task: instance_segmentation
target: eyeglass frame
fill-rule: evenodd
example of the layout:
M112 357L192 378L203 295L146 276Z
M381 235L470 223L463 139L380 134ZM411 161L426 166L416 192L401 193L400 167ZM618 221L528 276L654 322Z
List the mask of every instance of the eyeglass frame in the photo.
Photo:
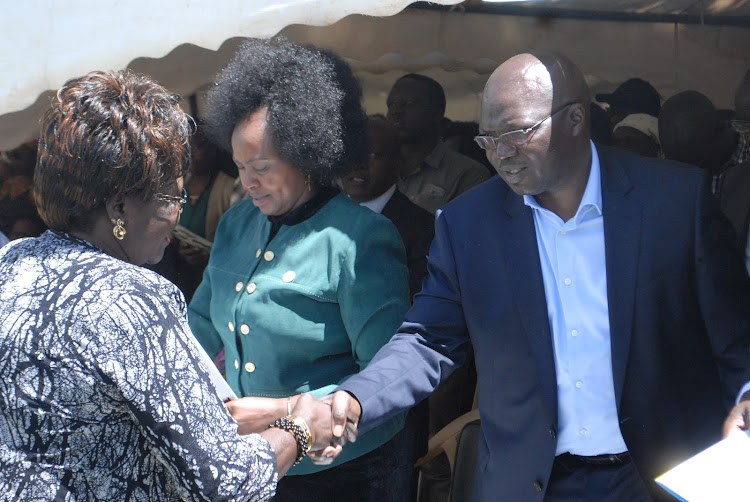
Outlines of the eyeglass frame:
M577 100L563 105L530 127L505 132L496 137L484 135L479 135L474 137L474 141L478 144L479 147L486 151L497 151L499 140L503 137L512 134L522 133L524 135L525 141L519 144L505 143L506 146L512 146L517 152L518 148L526 145L531 141L533 134L544 122L571 105L579 103ZM485 148L481 142L488 140L492 143L492 148Z
M170 203L174 203L179 204L181 210L188 201L188 194L187 189L183 188L180 196L169 195L161 193L155 193L152 198L157 201Z

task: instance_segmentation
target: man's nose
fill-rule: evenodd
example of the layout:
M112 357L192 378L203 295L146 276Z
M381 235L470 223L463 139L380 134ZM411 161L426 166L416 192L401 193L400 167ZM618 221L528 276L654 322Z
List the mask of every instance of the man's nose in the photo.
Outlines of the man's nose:
M492 155L497 161L501 161L515 156L518 154L518 147L508 144L502 142L498 142L495 149L492 153Z

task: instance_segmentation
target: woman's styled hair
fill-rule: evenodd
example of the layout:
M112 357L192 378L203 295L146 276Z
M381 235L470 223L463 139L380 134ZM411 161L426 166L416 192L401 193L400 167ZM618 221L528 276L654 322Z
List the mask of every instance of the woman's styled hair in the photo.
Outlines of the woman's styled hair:
M319 183L326 184L350 171L365 158L367 138L359 84L346 63L331 52L298 45L281 38L269 40L251 39L242 45L227 67L217 77L215 83L206 95L206 110L203 115L210 138L227 151L231 151L231 135L237 124L258 110L268 107L267 130L278 157Z
M114 73L96 72L69 81L61 87L42 120L34 179L34 197L39 214L50 228L63 231L90 229L96 210L103 207L106 201L120 195L148 200L165 185L173 182L185 173L190 163L189 137L193 131L192 122L178 105L179 98L150 78L126 70Z

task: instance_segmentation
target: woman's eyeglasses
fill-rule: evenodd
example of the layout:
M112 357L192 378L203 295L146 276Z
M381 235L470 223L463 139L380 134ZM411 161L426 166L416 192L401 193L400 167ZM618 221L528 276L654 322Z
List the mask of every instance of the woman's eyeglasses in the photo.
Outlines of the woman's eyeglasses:
M188 195L187 191L184 187L181 192L181 195L177 196L170 195L159 193L154 194L153 199L159 201L171 203L179 204L181 210L188 200Z

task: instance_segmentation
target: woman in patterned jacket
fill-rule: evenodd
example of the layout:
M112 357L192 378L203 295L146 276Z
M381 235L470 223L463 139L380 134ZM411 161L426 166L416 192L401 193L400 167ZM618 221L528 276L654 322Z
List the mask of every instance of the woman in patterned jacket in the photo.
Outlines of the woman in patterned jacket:
M199 355L199 349L188 328L184 297L173 284L139 265L159 262L184 204L183 177L189 162L190 119L178 108L178 98L147 77L123 72L91 74L65 83L43 119L34 189L38 211L51 230L37 238L16 240L0 251L0 500L160 500L266 500L273 496L278 478L310 448L324 448L331 440L330 407L304 395L290 417L284 417L259 434L239 436L237 426L218 396Z

